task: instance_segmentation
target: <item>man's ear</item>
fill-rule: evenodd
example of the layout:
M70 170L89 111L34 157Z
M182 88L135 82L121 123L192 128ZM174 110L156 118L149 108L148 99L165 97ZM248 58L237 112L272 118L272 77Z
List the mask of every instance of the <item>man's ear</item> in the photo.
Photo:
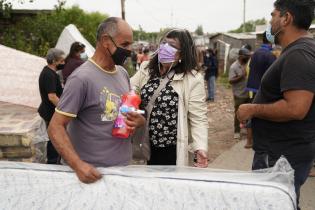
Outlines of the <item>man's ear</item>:
M104 48L108 48L109 46L109 42L111 41L109 35L107 34L103 34L101 37L101 44Z
M287 12L283 15L284 19L283 22L283 26L287 26L291 24L292 22L293 24L293 17L291 13Z

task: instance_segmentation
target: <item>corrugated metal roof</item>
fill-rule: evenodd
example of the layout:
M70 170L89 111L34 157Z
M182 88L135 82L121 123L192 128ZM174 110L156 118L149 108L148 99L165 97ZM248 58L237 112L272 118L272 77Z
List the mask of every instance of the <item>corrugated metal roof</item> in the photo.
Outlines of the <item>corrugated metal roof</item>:
M243 39L241 40L248 39L256 39L256 35L252 33L223 33L224 35L229 36L236 39Z
M256 35L255 32L251 32L247 33L218 33L211 36L210 35L210 39L211 39L222 34L226 36L232 37L232 38L241 40L256 39Z

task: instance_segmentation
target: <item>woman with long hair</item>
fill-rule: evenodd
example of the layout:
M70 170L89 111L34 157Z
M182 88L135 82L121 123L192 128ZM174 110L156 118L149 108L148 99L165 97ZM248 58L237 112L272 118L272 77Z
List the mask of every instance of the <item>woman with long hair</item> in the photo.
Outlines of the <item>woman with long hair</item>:
M208 126L206 96L204 85L203 76L196 70L197 64L197 58L195 44L188 30L172 29L165 34L161 40L159 48L150 61L142 64L140 69L131 79L132 85L141 90L141 108L146 107L152 96L158 94L151 113L147 113L148 127L151 151L151 156L148 165L177 165L181 166L189 164L189 152L195 155L195 161L194 165L198 167L207 167L208 163L208 158L207 154L208 146ZM167 77L168 81L159 93L155 93L159 86L161 81Z
M70 50L70 51L65 60L65 65L63 71L62 69L62 73L64 84L65 84L67 79L71 74L74 70L84 63L87 59L88 58L85 52L85 45L79 42L75 42L71 45Z

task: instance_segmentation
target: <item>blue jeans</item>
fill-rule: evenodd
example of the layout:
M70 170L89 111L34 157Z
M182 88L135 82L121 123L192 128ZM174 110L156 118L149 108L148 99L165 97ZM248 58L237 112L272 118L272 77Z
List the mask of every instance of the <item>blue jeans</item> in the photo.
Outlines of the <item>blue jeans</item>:
M214 86L216 86L215 81L216 80L215 76L210 76L208 79L207 83L208 89L208 100L214 100L215 96L216 87Z

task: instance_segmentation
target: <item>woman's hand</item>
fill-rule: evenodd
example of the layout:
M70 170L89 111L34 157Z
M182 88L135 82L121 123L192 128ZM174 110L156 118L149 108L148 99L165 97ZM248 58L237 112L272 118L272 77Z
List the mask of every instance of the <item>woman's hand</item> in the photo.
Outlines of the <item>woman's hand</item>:
M194 153L196 153L196 162L195 160L194 165L195 167L204 168L208 167L208 156L206 151L202 150L198 150Z
M140 114L136 112L128 112L126 115L125 121L127 126L129 127L127 128L133 132L137 127L140 127L144 125L146 121L144 117Z

